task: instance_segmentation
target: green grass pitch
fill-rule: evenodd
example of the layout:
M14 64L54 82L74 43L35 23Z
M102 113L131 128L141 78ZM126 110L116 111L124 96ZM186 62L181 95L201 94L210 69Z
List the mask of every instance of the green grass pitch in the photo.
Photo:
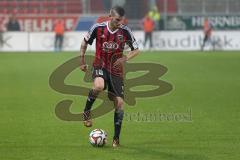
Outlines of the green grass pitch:
M135 119L124 120L122 129L121 140L122 146L118 149L112 149L111 144L113 133L113 112L109 113L94 120L94 126L90 129L83 126L81 122L69 122L58 119L54 113L55 106L60 100L67 99L74 100L72 112L81 112L85 103L85 97L60 94L49 87L48 80L54 69L71 58L76 57L78 53L63 53L59 54L49 53L0 53L0 160L240 160L239 150L240 144L240 54L236 52L144 52L131 62L152 62L162 64L168 68L168 72L159 78L172 84L175 88L170 92L159 97L145 98L137 98L137 104L133 107L125 106L126 113L133 115L137 113L145 114L149 113L180 114L187 114L191 115L190 121L182 121L175 119L168 119L157 121L142 122ZM88 141L88 133L95 128L102 128L108 132L108 144L102 148L93 148ZM76 68L65 82L77 86L81 84L83 73Z

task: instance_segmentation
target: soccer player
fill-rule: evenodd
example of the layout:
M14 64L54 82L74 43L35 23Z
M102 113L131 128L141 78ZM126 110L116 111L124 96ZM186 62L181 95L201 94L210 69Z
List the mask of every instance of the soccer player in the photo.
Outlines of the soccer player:
M201 47L201 49L203 52L206 42L211 42L212 27L209 22L208 18L205 18L204 23L203 30L204 28L204 36L203 43Z
M111 93L109 97L111 101L112 100L115 107L114 120L114 134L112 146L117 148L119 145L119 139L124 112L123 107L124 100L123 102L124 95L123 90L123 72L122 65L127 61L139 54L138 46L134 37L131 31L127 26L122 24L125 12L123 8L119 6L116 6L111 9L109 14L110 20L102 23L97 23L93 25L85 37L81 44L80 54L81 60L80 69L85 72L87 69L87 65L85 64L84 57L88 44L92 44L94 39L96 39L96 48L95 59L93 63L93 88L89 92L84 111L84 117L83 115L84 124L87 128L92 126L91 113L91 108L93 104L99 93L108 87L108 93ZM128 54L124 55L123 53L125 44L129 46L131 50Z

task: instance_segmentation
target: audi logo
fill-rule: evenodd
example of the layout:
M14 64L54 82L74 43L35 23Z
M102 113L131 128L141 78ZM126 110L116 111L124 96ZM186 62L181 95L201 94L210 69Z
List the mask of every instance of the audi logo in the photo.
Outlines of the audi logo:
M115 50L119 48L119 45L117 43L110 41L108 42L104 42L103 44L103 48L106 49L112 49L110 50L114 49L115 49Z

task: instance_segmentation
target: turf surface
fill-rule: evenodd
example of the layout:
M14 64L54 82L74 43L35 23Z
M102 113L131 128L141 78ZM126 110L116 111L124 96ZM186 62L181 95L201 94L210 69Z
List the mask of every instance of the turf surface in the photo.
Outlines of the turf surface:
M167 94L158 97L148 98L138 98L136 106L132 107L126 106L125 108L127 115L123 125L121 141L122 146L118 149L111 149L111 139L113 135L113 113L109 113L94 120L94 128L102 128L108 132L109 142L104 148L94 148L88 142L88 134L92 130L84 127L81 122L69 122L58 119L54 113L55 106L60 100L67 99L74 100L72 112L81 112L85 102L85 97L66 95L56 92L49 87L48 80L54 69L76 55L76 53L64 53L60 54L46 53L0 53L0 160L125 160L220 160L240 160L240 130L239 126L240 118L240 71L240 54L236 52L159 52L144 52L132 62L153 62L162 64L168 68L168 72L160 78L174 85L173 90ZM184 120L175 118L146 121L134 118L130 119L130 115L137 115L138 113L142 115L146 114L165 115L180 115L191 116ZM83 73L76 68L65 82L77 86L82 83Z

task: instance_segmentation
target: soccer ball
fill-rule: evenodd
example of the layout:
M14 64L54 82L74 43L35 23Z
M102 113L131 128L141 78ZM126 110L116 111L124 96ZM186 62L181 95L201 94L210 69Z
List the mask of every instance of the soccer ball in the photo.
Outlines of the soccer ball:
M107 134L104 130L100 129L94 129L89 135L89 140L92 145L96 147L100 147L104 146L107 142Z

